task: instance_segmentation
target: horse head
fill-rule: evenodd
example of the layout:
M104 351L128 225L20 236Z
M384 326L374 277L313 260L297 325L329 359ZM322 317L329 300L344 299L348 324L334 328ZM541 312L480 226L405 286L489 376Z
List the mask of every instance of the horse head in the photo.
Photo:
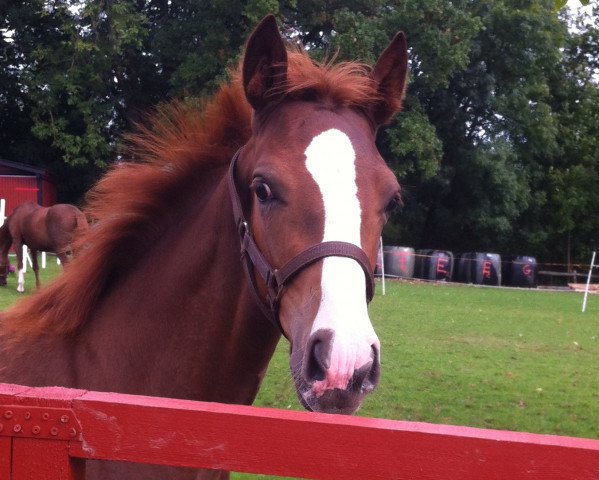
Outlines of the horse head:
M272 269L274 277L291 262L301 264L286 274L274 295L276 322L291 344L290 364L300 402L309 410L336 413L355 413L366 394L376 388L380 373L380 343L369 318L367 306L380 235L390 211L399 201L399 183L376 149L375 140L377 128L391 119L401 106L407 74L407 49L403 33L396 36L372 69L352 64L303 68L308 56L288 51L279 33L274 17L268 16L253 32L246 45L242 73L246 98L253 108L252 137L239 152L234 179L245 219L243 229L251 232L252 240ZM273 285L252 270L259 298L268 298ZM326 244L335 246L320 254L302 254ZM341 252L349 244L351 254Z

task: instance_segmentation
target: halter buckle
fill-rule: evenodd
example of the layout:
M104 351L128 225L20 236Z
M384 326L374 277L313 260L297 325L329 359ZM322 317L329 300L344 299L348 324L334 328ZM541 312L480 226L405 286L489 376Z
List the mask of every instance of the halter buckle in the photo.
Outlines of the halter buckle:
M244 220L240 220L238 226L238 234L240 238L241 241L243 242L244 237L248 234L249 234L249 230L248 223Z
M266 279L266 283L268 290L268 297L272 308L278 303L284 285L280 283L279 277L277 268L269 271Z

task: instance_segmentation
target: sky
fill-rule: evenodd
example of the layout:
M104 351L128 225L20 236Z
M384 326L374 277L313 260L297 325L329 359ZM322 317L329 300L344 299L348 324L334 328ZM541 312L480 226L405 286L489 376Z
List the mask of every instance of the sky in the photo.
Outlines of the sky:
M594 2L595 4L597 0L591 0L590 4L587 6L582 6L582 5L579 0L568 0L567 7L570 8L581 9L587 13L591 13L592 5Z

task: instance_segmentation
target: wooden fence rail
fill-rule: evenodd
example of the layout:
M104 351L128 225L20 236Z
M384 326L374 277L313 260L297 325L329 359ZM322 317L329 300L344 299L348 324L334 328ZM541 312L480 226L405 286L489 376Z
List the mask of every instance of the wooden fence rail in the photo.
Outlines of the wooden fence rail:
M0 383L0 480L82 480L85 476L84 459L114 460L176 466L220 469L305 478L358 479L420 479L433 480L460 479L543 479L576 480L599 479L599 440L584 439L366 418L351 417L87 391L59 388L34 388Z

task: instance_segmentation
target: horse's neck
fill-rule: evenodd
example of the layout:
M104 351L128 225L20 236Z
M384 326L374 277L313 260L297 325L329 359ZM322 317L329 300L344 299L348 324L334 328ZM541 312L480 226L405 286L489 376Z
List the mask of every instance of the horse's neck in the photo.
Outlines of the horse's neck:
M76 354L81 388L120 390L135 393L240 403L252 402L278 339L278 334L261 315L252 300L239 261L239 241L236 234L225 179L223 179L208 199L191 201L186 207L189 212L187 221L177 223L177 227L165 232L130 272L120 272L111 290L98 307L82 336Z

